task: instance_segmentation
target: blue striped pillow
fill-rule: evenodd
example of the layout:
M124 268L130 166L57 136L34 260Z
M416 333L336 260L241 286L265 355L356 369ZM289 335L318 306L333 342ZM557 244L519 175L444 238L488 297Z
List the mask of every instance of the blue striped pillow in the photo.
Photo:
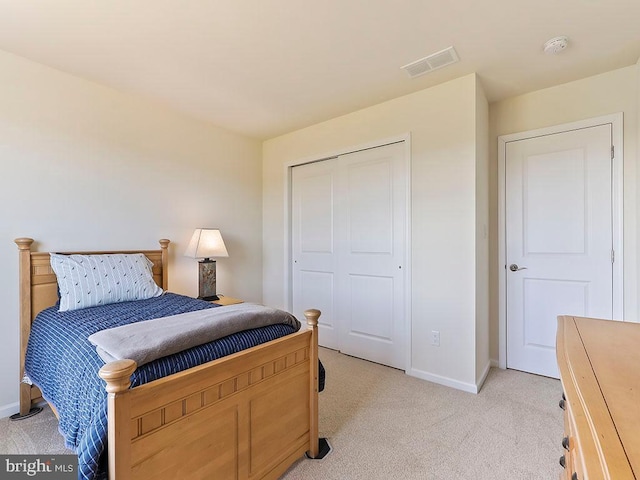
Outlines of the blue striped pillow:
M143 254L65 255L51 253L51 265L57 277L60 298L59 311L75 310L88 307L135 300L147 299L161 295L164 291L153 281L152 262Z

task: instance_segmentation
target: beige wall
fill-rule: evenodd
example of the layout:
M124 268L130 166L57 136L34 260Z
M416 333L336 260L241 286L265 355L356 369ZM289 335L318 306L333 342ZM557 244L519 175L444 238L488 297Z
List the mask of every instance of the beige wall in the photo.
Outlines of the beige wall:
M288 304L285 286L286 204L285 165L300 161L324 158L327 154L348 151L353 147L411 132L411 272L412 364L409 369L414 375L465 389L475 389L476 373L476 334L475 325L476 303L476 134L476 109L477 81L475 75L469 75L445 84L402 97L264 142L263 150L264 301L285 308ZM440 330L441 347L430 346L431 330Z
M258 302L262 297L261 143L225 131L98 85L5 53L0 52L0 231L0 257L4 262L0 274L0 302L2 306L0 346L0 416L16 413L18 397L18 281L16 236L30 236L38 240L37 248L47 250L156 248L159 237L172 239L169 286L171 290L191 295L197 295L197 268L195 260L183 257L182 253L195 227L205 226L221 228L230 254L230 258L219 260L219 291Z
M638 310L638 286L637 277L638 267L637 196L638 184L637 171L639 127L637 118L640 107L638 96L639 82L638 77L639 65L628 67L562 85L507 99L490 105L490 146L491 150L490 201L491 220L490 224L491 266L490 275L491 295L491 359L498 360L498 227L497 140L498 136L576 121L619 112L624 113L624 283L624 313L627 320L637 321L640 317Z
M489 134L488 101L481 86L478 82L476 97L476 234L476 384L481 385L488 372L490 365L489 339L490 329L489 303L490 299L489 280L489 236L488 232L489 224Z

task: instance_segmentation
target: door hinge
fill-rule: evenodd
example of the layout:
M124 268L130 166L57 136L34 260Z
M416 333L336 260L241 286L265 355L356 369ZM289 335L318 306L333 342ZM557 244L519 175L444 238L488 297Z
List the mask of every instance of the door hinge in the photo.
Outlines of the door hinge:
M611 250L611 263L613 264L615 261L615 251L613 250Z
M611 147L611 158L613 161L615 153L615 152L613 144Z

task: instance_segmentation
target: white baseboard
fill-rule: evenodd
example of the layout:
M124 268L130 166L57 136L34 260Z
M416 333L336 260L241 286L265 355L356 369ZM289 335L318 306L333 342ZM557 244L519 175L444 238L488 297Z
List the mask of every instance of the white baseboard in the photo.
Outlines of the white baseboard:
M499 361L494 359L491 359L490 362L490 366L492 367L499 368Z
M469 383L461 382L457 380L413 368L407 371L407 373L412 376L435 383L471 393L477 394L479 390L479 386Z
M4 418L12 415L19 412L19 402L9 404L5 405L0 405L0 418Z
M476 393L478 393L482 387L487 377L491 367L491 361L489 361L486 366L482 374L478 380L477 378L477 389Z

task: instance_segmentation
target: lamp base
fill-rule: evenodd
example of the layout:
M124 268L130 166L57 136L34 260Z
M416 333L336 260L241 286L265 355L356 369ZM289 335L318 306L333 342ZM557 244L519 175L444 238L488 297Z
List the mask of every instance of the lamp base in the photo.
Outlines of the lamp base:
M207 301L214 301L219 300L219 297L217 295L213 295L213 296L202 297L198 297L199 299Z
M199 262L199 292L198 298L205 300L216 300L218 299L216 291L216 261L206 258Z

